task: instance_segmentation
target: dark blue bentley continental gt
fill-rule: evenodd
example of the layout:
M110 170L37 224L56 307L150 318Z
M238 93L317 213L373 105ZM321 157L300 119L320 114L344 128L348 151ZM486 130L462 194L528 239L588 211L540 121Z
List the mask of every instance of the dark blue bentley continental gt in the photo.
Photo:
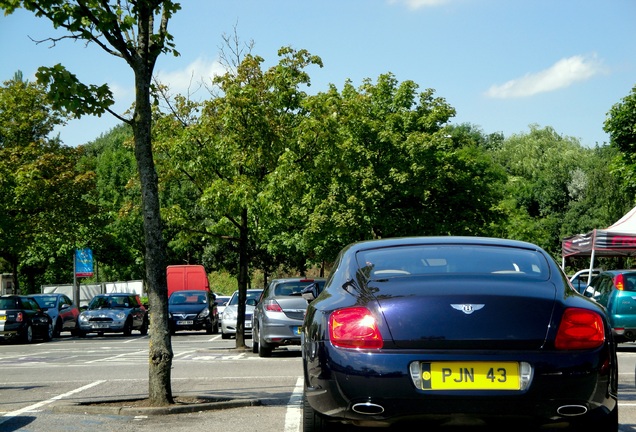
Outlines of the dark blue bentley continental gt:
M310 300L301 338L304 373L303 432L328 430L336 422L361 426L419 425L463 421L489 425L549 425L577 430L618 431L616 347L603 308L575 292L554 260L538 246L523 242L479 237L424 237L377 240L352 244L340 252L324 291L306 289L304 297Z

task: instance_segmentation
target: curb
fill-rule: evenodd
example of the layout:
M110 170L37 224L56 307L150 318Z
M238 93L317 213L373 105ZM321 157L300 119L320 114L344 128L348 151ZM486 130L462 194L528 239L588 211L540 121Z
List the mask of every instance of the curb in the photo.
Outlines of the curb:
M139 416L164 415L190 413L202 411L227 409L254 406L261 406L261 401L257 399L241 399L225 400L193 404L178 404L162 407L140 407L126 406L126 401L135 401L139 399L127 399L129 400L111 401L101 401L111 404L114 402L121 402L121 406L109 406L99 405L100 401L85 402L77 403L56 405L52 407L52 412L56 413L77 414L99 414L106 415Z

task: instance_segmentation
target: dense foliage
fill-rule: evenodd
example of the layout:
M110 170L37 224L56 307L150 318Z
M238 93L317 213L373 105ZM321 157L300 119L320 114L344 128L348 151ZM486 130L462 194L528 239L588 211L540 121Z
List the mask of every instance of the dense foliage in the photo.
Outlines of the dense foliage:
M170 263L202 263L211 271L228 272L238 278L240 250L244 247L247 284L253 279L262 285L271 275L301 273L316 266L326 269L339 249L350 242L372 238L413 235L492 235L530 241L539 244L560 260L560 240L566 236L611 224L633 206L631 149L624 141L633 94L614 106L605 127L618 141L602 147L588 148L548 127L530 126L529 131L506 137L499 134L487 135L474 125L451 125L454 109L431 89L420 92L413 81L399 82L390 72L356 87L350 81L309 96L301 87L310 85L308 66L321 66L320 59L306 52L282 48L278 65L262 71L263 58L249 56L215 81L216 89L205 102L195 103L180 95L155 113L154 137L165 232ZM136 171L131 128L122 125L79 149L69 149L48 136L53 126L63 120L63 114L47 105L42 88L14 77L0 88L1 193L3 214L0 239L4 271L16 271L27 290L36 290L39 283L69 282L72 248L88 245L94 249L101 280L143 279L144 250L139 178ZM31 126L14 121L29 104Z

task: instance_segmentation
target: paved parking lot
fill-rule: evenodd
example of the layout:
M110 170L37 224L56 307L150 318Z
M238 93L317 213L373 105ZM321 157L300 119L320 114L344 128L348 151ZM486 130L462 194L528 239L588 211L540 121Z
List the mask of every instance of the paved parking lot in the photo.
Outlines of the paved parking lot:
M221 340L219 335L206 335L202 332L177 334L173 339L174 358L172 376L173 395L205 395L221 399L242 400L258 400L261 405L229 409L162 416L148 415L121 416L55 412L53 407L92 400L144 397L147 393L148 356L147 351L148 337L108 335L101 337L74 338L65 336L52 342L29 345L0 345L0 430L7 431L134 431L138 432L162 430L181 431L206 431L222 429L227 432L266 431L300 432L301 411L302 369L298 348L275 352L272 358L260 358L249 350L234 350L235 340ZM622 344L619 354L620 378L620 431L636 431L636 388L634 384L634 369L636 362L636 344ZM456 427L443 430L480 430L476 428Z

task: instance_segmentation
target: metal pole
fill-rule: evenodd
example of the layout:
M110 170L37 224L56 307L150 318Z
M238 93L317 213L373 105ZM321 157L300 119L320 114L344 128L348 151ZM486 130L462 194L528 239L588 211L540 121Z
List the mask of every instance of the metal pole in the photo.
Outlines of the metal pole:
M78 308L80 307L80 299L78 282L77 278L76 265L76 252L74 249L73 256L73 301Z

